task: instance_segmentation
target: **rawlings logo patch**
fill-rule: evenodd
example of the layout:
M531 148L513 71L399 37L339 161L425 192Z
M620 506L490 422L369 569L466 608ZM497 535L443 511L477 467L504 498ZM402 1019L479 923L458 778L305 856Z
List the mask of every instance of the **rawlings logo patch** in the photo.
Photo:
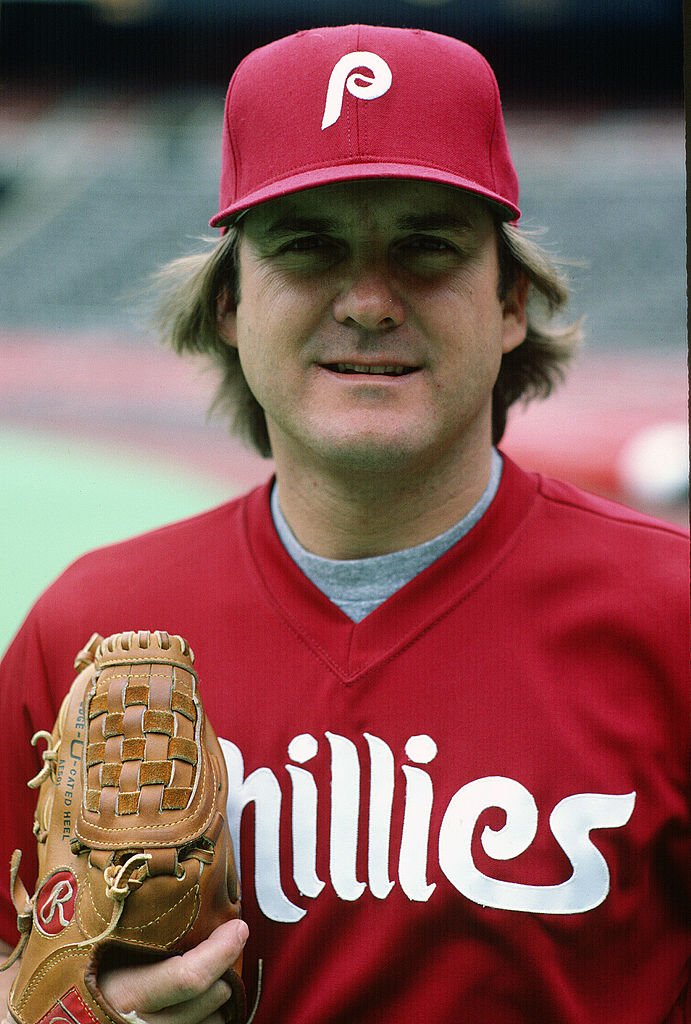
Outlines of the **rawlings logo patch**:
M56 936L69 925L74 916L77 891L77 882L73 873L66 869L60 869L52 874L43 884L36 898L35 915L36 924L40 932L47 936Z
M77 989L73 987L62 996L56 1002L36 1024L99 1024L98 1020L84 1002Z

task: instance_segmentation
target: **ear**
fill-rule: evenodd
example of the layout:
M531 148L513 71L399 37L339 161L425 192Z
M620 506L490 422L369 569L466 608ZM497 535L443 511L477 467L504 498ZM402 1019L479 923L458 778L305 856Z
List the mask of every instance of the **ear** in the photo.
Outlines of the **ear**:
M523 273L519 273L516 280L502 302L503 314L503 335L502 352L506 354L519 346L525 339L527 331L527 306L529 286L528 277Z
M216 327L221 338L231 347L237 348L237 319L236 306L229 290L225 287L219 294L216 301Z

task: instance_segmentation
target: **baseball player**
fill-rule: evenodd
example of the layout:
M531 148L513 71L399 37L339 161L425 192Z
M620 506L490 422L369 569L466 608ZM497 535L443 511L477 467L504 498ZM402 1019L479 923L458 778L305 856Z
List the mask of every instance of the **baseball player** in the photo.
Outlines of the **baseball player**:
M578 329L554 324L567 290L548 256L520 232L517 183L493 72L475 49L430 32L353 25L304 31L251 53L236 69L226 100L219 209L210 222L223 233L211 253L170 267L163 320L176 348L206 352L220 364L220 392L238 432L275 461L275 478L237 501L79 559L40 598L5 656L0 686L5 739L2 833L4 861L16 845L31 851L32 796L24 784L38 769L28 737L52 718L71 681L73 655L91 633L160 628L185 636L195 649L208 714L221 741L229 777L229 816L241 879L244 921L227 923L181 959L102 968L97 982L122 1014L146 1024L217 1024L227 994L222 976L244 947L244 978L256 1022L313 1024L490 1021L494 1024L680 1024L691 1020L686 971L687 702L688 542L681 530L517 467L498 448L512 402L548 392L576 344ZM15 916L5 888L1 937L14 946Z

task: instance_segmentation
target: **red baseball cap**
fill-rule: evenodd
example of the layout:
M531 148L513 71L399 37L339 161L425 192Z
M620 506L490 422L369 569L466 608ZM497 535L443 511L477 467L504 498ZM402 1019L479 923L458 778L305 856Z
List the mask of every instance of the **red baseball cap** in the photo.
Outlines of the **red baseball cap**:
M475 49L456 39L423 30L353 25L305 30L253 51L240 63L231 80L226 100L218 213L209 221L211 226L229 225L237 214L267 200L317 186L363 178L401 178L423 180L458 187L498 204L506 219L518 219L518 180L508 148L497 82L488 62Z

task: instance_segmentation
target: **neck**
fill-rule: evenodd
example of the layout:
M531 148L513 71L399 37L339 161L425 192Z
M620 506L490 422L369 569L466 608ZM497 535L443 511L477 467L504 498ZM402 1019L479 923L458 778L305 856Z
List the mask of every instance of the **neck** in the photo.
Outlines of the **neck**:
M492 450L488 447L455 467L457 472L437 478L428 473L401 474L400 470L389 475L383 472L311 473L300 467L284 465L277 458L276 467L282 512L296 537L305 548L315 554L332 559L364 558L409 548L438 536L463 518L480 499L489 481Z

